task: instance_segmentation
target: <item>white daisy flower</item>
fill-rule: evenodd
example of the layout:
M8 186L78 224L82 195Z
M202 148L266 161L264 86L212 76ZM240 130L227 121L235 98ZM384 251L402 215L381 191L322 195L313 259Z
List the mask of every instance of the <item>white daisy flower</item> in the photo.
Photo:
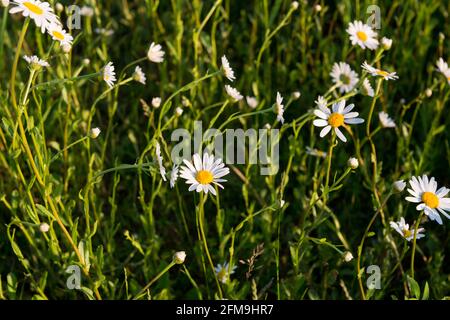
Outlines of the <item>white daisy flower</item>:
M374 90L370 83L370 82L367 78L365 79L364 79L362 84L361 91L363 94L372 97L374 97Z
M450 85L450 69L447 62L444 61L442 57L440 57L436 64L437 66L437 70L444 75L447 80L449 85Z
M439 213L443 214L446 218L450 219L450 215L445 212L450 210L450 198L445 197L450 190L444 187L437 189L437 183L433 176L430 180L425 174L421 177L412 177L409 183L412 189L407 189L411 196L405 198L408 202L419 203L416 208L419 211L423 211L432 221L436 221L440 224L442 224L442 220Z
M160 173L162 177L163 181L165 181L167 180L166 175L166 170L164 166L163 165L163 158L161 154L161 150L160 145L157 141L156 144L156 151L155 149L156 157L158 162Z
M48 2L42 2L38 0L16 0L11 3L16 6L13 6L9 11L10 14L21 13L25 17L29 17L35 22L36 26L40 27L42 33L45 33L47 27L54 23L56 24L60 24L58 17L54 14L53 10Z
M375 50L379 44L378 40L376 39L377 33L368 25L360 21L353 21L355 22L350 22L348 27L346 31L350 35L350 39L353 45L359 45L363 49L367 48L371 50Z
M176 182L178 178L179 167L180 166L175 164L172 169L170 173L170 187L173 188L174 188Z
M225 85L225 88L226 92L233 100L238 101L242 99L243 99L243 97L238 90L228 85Z
M396 80L399 78L396 74L396 72L392 72L390 73L386 71L379 69L375 68L371 66L365 61L362 65L363 70L364 69L373 76L379 76L384 78L384 80Z
M163 51L161 45L159 44L155 44L153 41L150 46L148 51L147 56L149 60L156 63L160 63L164 61L164 56L165 52Z
M229 168L227 168L220 158L215 159L213 155L203 154L203 161L199 154L195 153L193 157L193 161L191 162L185 159L183 161L186 166L181 166L180 177L185 179L187 184L190 184L189 191L195 190L198 192L202 191L206 193L210 192L214 195L216 195L216 191L213 184L218 186L223 189L223 186L219 183L227 181L221 178L229 173Z
M383 37L381 40L381 44L382 44L384 49L386 50L390 50L390 49L392 45L392 41L393 43L392 39L386 38L388 37Z
M237 267L238 266L234 266L231 268L229 268L229 266L228 262L225 262L223 265L219 264L215 267L215 272L217 277L219 281L225 284L230 279L230 275L234 273Z
M393 119L389 117L389 116L386 112L382 111L378 114L380 122L383 128L395 128L396 126L396 125Z
M355 86L359 82L358 74L350 68L348 64L344 62L340 62L338 63L334 63L330 76L332 77L332 81L337 85L341 93L345 92L346 93L350 92Z
M273 106L273 109L274 111L277 115L277 121L281 122L283 125L284 121L283 115L284 113L284 105L282 104L283 100L283 98L279 92L277 92L276 102Z
M316 101L315 102L316 106L320 109L323 108L327 108L327 100L322 96L318 96Z
M138 82L145 85L146 83L146 77L140 66L136 66L135 70L133 74L133 79Z
M114 83L116 80L114 69L115 69L112 63L113 62L108 62L108 63L103 69L102 73L103 79L108 85L111 89L113 87Z
M317 157L326 158L327 154L326 152L319 150L315 148L312 148L308 146L306 148L306 154Z
M36 68L44 67L48 67L50 66L47 61L43 60L39 58L35 55L31 56L28 56L24 55L23 57L30 66Z
M225 55L221 57L222 67L225 77L228 78L232 83L235 79L234 72L233 70L229 64L228 60Z
M409 241L413 240L415 231L414 227L410 229L409 224L405 224L405 219L401 216L400 221L396 222L390 221L390 226L396 231L404 238L408 241ZM417 231L416 239L419 239L424 237L425 235L421 233L424 231L424 228L418 228Z
M47 29L48 34L52 37L52 39L59 42L61 46L67 45L71 46L73 41L73 37L63 29L61 25L55 24L51 24Z
M401 192L405 189L406 185L406 181L405 183L404 180L398 180L393 183L393 189L397 192Z
M255 109L257 107L258 103L257 99L255 97L247 96L246 97L246 101L249 107L253 109Z
M324 137L333 127L336 134L341 141L346 142L347 140L339 128L345 124L360 124L364 122L364 120L356 117L360 114L357 112L349 112L354 108L354 104L351 104L346 107L346 100L340 100L342 101L332 104L332 112L328 107L324 107L318 104L318 109L313 110L315 115L320 118L313 121L313 125L319 127L324 127L320 133L320 137Z
M151 103L154 108L159 108L161 104L161 98L159 97L154 97L153 99L152 97L152 101Z

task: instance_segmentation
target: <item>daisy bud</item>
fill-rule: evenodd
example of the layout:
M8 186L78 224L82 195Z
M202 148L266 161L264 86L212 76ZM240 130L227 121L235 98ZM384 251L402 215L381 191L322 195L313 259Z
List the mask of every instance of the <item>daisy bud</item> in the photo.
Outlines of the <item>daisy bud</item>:
M406 186L406 182L403 181L403 180L399 180L393 183L393 187L394 191L399 192L399 193L403 191L404 190Z
M294 10L297 10L299 6L299 3L297 1L293 1L291 4L291 8Z
M58 1L55 6L56 12L60 13L64 10L64 6L60 3Z
M82 60L82 64L85 66L88 66L90 63L90 59L86 58Z
M347 163L348 165L351 169L357 169L359 165L359 163L357 159L353 157L351 157L351 159L350 157Z
M432 91L430 88L427 88L425 92L425 93L427 97L431 97L433 92Z
M94 15L94 9L90 7L86 6L83 6L80 11L80 13L82 16L91 17Z
M292 93L292 98L296 100L300 98L301 94L301 92L297 91L296 91Z
M2 0L1 2L2 6L7 7L9 5L10 1L8 0Z
M443 41L445 38L445 34L441 32L439 34L440 41L441 39Z
M270 130L271 129L271 125L268 123L267 122L264 126L265 129Z
M354 258L351 252L348 251L344 253L343 258L345 262L350 262Z
M64 53L69 53L71 51L72 47L72 46L66 43L67 44L63 44L62 47L62 49Z
M173 262L176 264L183 264L185 260L186 256L186 255L185 251L178 251L180 252L176 252L173 257Z
M280 203L280 208L284 207L285 203L285 200L281 199L279 205Z
M39 230L43 233L44 233L48 232L50 227L49 226L47 223L41 223L39 226Z
M176 116L178 116L178 117L182 115L183 111L184 110L180 107L177 107L175 111Z
M97 127L92 129L91 128L90 136L92 139L96 139L99 135L101 132L101 130Z
M161 98L159 97L154 97L156 98L152 98L152 102L151 102L153 107L155 108L159 108L161 104Z
M384 37L381 40L381 42L383 46L384 50L389 50L391 48L392 44L392 39L391 39Z
M322 8L320 4L318 4L314 6L314 10L317 12L319 12L323 9Z
M182 103L183 107L190 107L191 105L191 104L188 98L184 96L182 96Z

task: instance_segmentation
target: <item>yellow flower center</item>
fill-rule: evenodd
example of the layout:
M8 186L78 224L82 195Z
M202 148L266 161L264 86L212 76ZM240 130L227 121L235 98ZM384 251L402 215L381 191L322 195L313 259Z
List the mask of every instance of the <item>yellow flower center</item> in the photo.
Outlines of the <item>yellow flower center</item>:
M342 114L338 113L333 113L329 116L328 121L329 125L333 126L332 127L336 128L344 124L344 117Z
M57 31L52 31L52 35L56 38L61 41L65 39L63 38L65 38L63 34Z
M367 41L368 37L366 33L362 31L359 31L356 33L358 38L362 41L364 42Z
M36 14L39 15L43 14L43 10L38 6L32 3L28 2L24 2L23 4L27 9Z
M211 172L206 170L200 170L197 174L196 176L196 180L201 184L205 185L211 183L213 180L213 176Z
M385 71L381 70L377 70L376 73L381 76L385 77L389 75L389 73Z
M342 83L346 85L350 84L350 78L349 76L345 74L341 74L339 78Z
M408 229L403 229L403 234L405 238L407 238L411 236L412 236L412 232Z
M422 199L423 203L427 205L430 208L437 208L439 205L439 200L437 196L434 193L430 192L424 192L422 195Z

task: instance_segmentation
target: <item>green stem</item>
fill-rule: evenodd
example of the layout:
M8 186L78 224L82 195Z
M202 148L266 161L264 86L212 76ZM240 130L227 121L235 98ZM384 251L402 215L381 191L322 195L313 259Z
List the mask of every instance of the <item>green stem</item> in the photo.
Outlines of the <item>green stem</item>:
M414 278L414 263L415 259L416 243L418 230L420 222L424 214L424 211L422 211L419 216L419 217L416 222L414 232L413 242L411 258L411 278L415 279Z
M177 264L173 261L167 266L156 276L132 299L135 300L136 300L140 298L150 287L153 283L154 283L160 278L174 266Z

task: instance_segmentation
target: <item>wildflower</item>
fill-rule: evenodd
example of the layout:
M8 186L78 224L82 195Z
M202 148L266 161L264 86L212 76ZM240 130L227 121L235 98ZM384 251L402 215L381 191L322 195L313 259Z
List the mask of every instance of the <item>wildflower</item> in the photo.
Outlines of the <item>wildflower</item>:
M53 10L48 2L42 2L38 0L16 0L12 2L15 6L10 9L9 13L13 14L17 13L21 13L25 17L29 17L35 22L36 26L40 27L42 33L45 33L47 27L54 23L60 24L58 17L54 14Z
M306 149L306 154L317 157L326 158L327 153L323 151L313 148L307 146Z
M283 98L279 92L277 92L276 102L273 106L273 109L274 111L277 115L277 121L281 122L283 125L284 121L283 115L284 113L284 105L282 104L283 100Z
M369 80L367 78L365 79L364 79L362 84L361 91L364 95L366 95L372 97L374 96L374 90L371 85Z
M257 107L258 103L257 99L255 97L247 96L246 97L246 101L250 108L255 109Z
M86 58L82 60L83 67L84 66L88 66L90 63L90 59Z
M301 92L299 91L294 91L292 94L292 98L296 100L300 98L301 94Z
M215 269L216 275L219 281L225 284L230 278L230 275L234 273L237 266L233 266L232 268L229 268L228 262L225 262L223 265L219 264L215 267Z
M375 50L379 44L378 40L376 39L377 33L373 31L370 26L360 21L349 22L349 28L345 31L350 35L350 39L353 45L359 45L363 49L367 48L371 50Z
M393 119L391 119L387 113L383 111L382 111L378 114L381 125L384 128L395 128L396 126L396 125Z
M404 238L408 241L411 241L414 237L415 229L411 228L410 230L409 224L406 224L404 218L402 217L401 216L400 221L396 222L390 221L390 226L396 231ZM417 231L416 239L419 239L424 237L425 235L421 233L425 230L422 228L418 228Z
M322 96L318 96L317 100L315 102L317 106L319 109L323 108L327 108L327 100Z
M10 2L9 0L1 0L1 3L3 7L8 7Z
M64 10L64 6L60 3L59 2L55 4L55 6L56 12L60 13Z
M92 7L86 6L82 6L80 10L80 15L87 17L92 17L94 14L94 9Z
M97 126L96 128L92 128L90 133L90 137L93 139L95 139L100 135L101 131Z
M363 70L364 69L373 76L379 76L384 78L384 80L394 80L398 79L398 76L396 74L396 72L392 72L390 73L386 71L379 69L375 68L371 66L365 61L362 65Z
M179 117L180 116L182 115L183 111L184 110L180 107L177 107L175 110L175 115Z
M244 98L242 96L239 91L232 87L228 85L225 85L225 88L226 92L233 100L238 101Z
M113 62L108 62L108 64L104 67L102 72L103 78L103 79L107 84L110 88L112 88L116 79L114 69L115 69L112 63Z
M403 181L405 180L398 180L393 183L393 187L394 191L399 192L399 193L403 191L404 190L406 186L406 182Z
M357 159L353 157L349 158L347 163L350 168L353 169L357 169L359 165L358 159Z
M45 233L49 231L50 227L47 223L41 223L39 226L39 230L43 233Z
M193 161L191 162L185 159L183 161L186 166L181 166L180 177L185 179L187 184L190 184L189 191L195 190L198 192L202 191L206 193L210 192L214 195L216 195L216 191L212 184L216 185L223 189L223 186L219 183L227 181L221 178L229 173L229 169L225 165L220 158L215 159L213 155L203 154L203 161L199 154L195 153L193 157Z
M34 55L32 56L28 56L24 55L23 57L32 68L37 69L41 68L42 67L48 67L50 66L47 61L41 59Z
M427 97L431 97L433 93L432 90L433 89L427 88L425 92L425 93Z
M449 85L450 85L450 69L447 62L444 61L442 57L437 61L436 66L437 64L437 70L444 75L444 76L447 80Z
M339 128L345 124L360 124L364 122L364 120L356 117L360 114L357 112L349 112L354 108L354 104L351 104L345 107L346 100L340 100L342 101L332 104L332 113L329 108L318 104L318 109L313 110L315 115L320 118L313 121L313 125L319 127L324 127L320 133L320 137L324 137L332 128L334 128L336 135L344 142L348 141L347 140Z
M161 104L161 98L159 97L154 97L153 99L152 97L152 102L151 102L153 107L155 108L159 108Z
M160 145L157 141L156 146L156 155L159 166L160 173L162 177L163 181L166 181L166 170L164 166L163 165L163 159L161 155L161 150Z
M221 57L222 67L225 77L228 78L232 83L235 79L234 72L232 68L230 66L228 60L225 55Z
M316 4L314 7L314 9L316 12L320 12L322 10L322 6L320 4Z
M173 262L176 264L183 264L186 258L186 254L185 251L178 251L180 252L176 252L173 257Z
M390 50L390 49L392 45L392 41L393 43L392 39L391 39L384 37L381 39L381 43L385 51L386 50Z
M294 1L291 3L291 7L293 10L297 10L299 6L299 5L298 1Z
M149 60L156 63L160 63L164 61L164 56L165 52L163 51L161 46L160 44L156 44L153 42L152 42L148 51L147 56Z
M441 224L443 223L439 212L449 219L450 217L445 211L450 211L450 198L445 197L450 190L444 187L437 190L437 183L433 176L430 180L426 175L417 178L413 176L409 182L412 189L408 189L408 192L413 195L405 198L408 202L419 203L416 208L419 211L423 211L432 221L434 220Z
M95 27L94 32L103 36L104 36L108 37L113 35L114 34L114 30L112 29L100 28L96 28Z
M350 92L355 86L359 82L358 74L350 68L348 64L344 62L340 62L338 63L334 63L330 76L332 77L332 81L337 85L341 93L345 92L346 93Z
M350 251L346 251L343 256L344 261L346 262L350 262L354 258L351 252Z
M170 187L173 188L174 188L176 182L178 178L179 167L178 165L174 165L171 171L170 176Z
M136 66L135 70L133 74L133 79L138 82L145 85L146 83L146 77L142 70L140 66Z
M73 41L73 37L63 29L61 25L57 24L54 23L49 26L47 30L48 34L52 37L52 39L59 42L61 46L67 45L71 46Z

